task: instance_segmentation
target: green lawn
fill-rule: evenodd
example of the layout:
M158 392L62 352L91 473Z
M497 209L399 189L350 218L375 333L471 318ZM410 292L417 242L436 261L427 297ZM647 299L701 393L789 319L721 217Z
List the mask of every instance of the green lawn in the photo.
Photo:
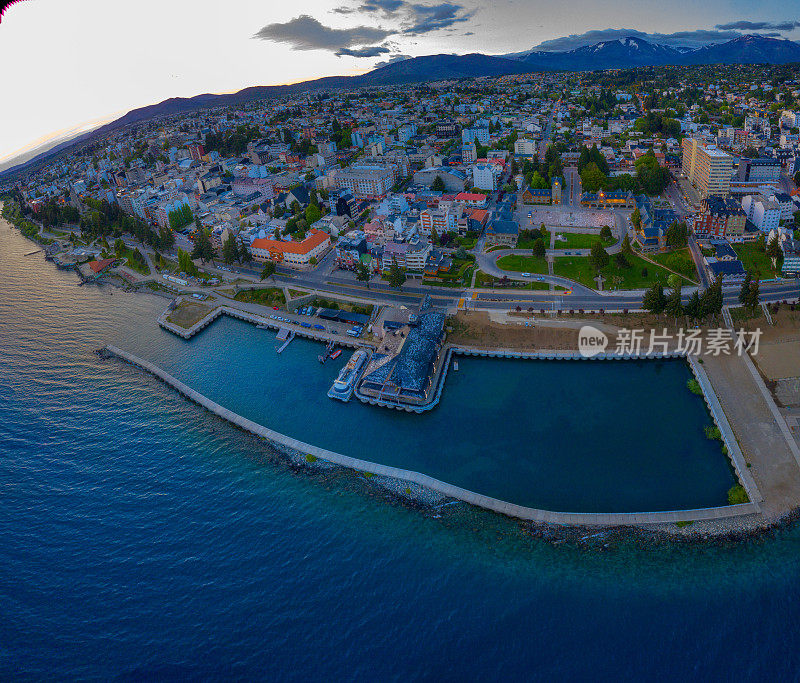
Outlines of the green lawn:
M601 240L599 234L583 233L558 233L567 238L565 242L556 238L554 249L588 249L592 247L595 242L600 241L605 248L615 243L613 238L605 240Z
M759 279L769 279L777 276L778 272L773 268L771 259L763 252L758 250L755 243L732 245L733 249L737 254L742 262L745 270L753 271L758 273Z
M513 280L509 280L507 285L503 286L512 289L520 289L546 291L550 288L549 283L543 282L530 282ZM475 287L486 289L494 287L500 287L501 280L493 277L487 274L482 271L478 271L475 282ZM564 287L556 286L556 290L563 290Z
M515 248L520 249L532 249L536 240L531 238L518 238L517 243ZM542 232L542 239L544 243L546 248L549 248L550 240L550 233L546 230Z
M138 273L144 275L150 275L150 269L145 260L138 262L133 258L134 250L126 247L124 250L119 253L119 257L127 258L126 266Z
M285 305L285 297L282 289L278 288L263 288L261 289L253 289L241 291L234 297L236 301L259 304L267 306L277 306L281 308Z
M661 254L652 255L650 258L662 265L692 280L696 281L698 276L694 261L688 247Z
M646 261L638 256L634 255L627 257L630 267L622 269L617 268L612 257L611 262L601 270L601 274L606 278L603 286L605 290L618 289L644 289L659 281L666 286L667 279L670 274L667 270ZM596 274L589 262L588 257L557 257L554 262L554 274L575 280L591 288L597 288L597 283L594 279ZM617 277L622 279L618 282L613 279Z
M498 267L504 270L518 272L527 272L539 274L548 274L548 267L545 259L532 256L527 256L512 254L500 258L497 262Z

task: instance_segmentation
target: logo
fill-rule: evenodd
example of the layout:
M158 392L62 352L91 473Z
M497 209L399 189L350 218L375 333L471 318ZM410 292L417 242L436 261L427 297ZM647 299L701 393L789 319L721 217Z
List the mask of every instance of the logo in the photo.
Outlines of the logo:
M578 343L578 350L582 357L587 358L591 358L605 351L608 344L608 338L605 333L590 325L585 325L579 330Z

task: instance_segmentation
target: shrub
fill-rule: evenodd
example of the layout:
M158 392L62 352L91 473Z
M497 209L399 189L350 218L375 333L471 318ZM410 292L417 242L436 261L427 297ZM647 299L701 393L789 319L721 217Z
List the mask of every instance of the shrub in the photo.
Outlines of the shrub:
M310 463L314 463L317 462L318 458L312 454L306 454L305 457L306 461Z
M696 395L703 395L702 389L699 383L696 379L689 379L686 385L690 392Z
M729 505L735 505L749 502L749 499L745 490L741 485L738 484L731 487L727 493L727 497Z
M707 439L714 440L721 440L721 433L719 429L715 426L711 425L706 425L704 428L705 435Z

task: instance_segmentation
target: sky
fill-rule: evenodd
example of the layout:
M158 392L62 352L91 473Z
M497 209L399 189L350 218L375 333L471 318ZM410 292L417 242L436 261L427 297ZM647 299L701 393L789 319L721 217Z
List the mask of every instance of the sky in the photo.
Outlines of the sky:
M289 83L331 75L355 75L396 59L435 53L469 53L506 54L532 49L567 49L625 35L637 35L664 43L696 46L750 33L800 40L800 12L791 12L792 3L774 0L669 0L571 0L566 4L541 0L305 0L299 3L265 0L141 0L133 4L115 0L26 0L10 7L0 25L0 163L50 138L116 119L128 110L176 96L187 97L208 92L232 92L248 86Z

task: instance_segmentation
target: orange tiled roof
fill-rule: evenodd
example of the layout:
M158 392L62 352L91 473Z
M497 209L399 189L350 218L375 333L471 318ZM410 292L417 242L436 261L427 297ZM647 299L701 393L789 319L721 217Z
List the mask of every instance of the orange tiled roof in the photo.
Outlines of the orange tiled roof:
M251 243L251 248L266 250L272 252L306 254L324 242L328 237L327 233L317 229L312 229L307 237L302 242L288 241L278 241L264 238L260 239L256 239Z

